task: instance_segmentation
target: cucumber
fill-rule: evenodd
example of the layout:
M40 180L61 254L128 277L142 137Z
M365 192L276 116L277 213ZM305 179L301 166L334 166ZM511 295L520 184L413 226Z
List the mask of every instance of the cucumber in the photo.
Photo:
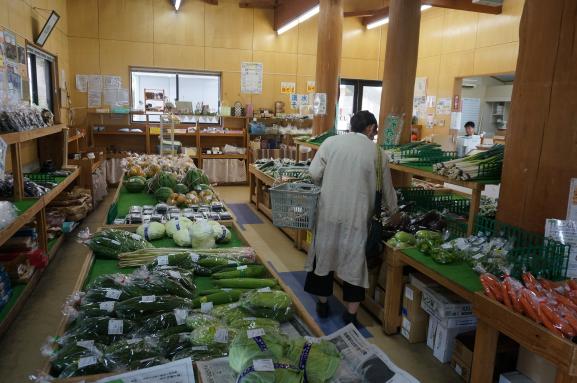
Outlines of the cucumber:
M240 266L233 270L228 271L224 271L212 274L212 278L217 279L242 278L256 278L264 276L266 272L266 268L261 265L249 265L245 266Z
M215 305L221 305L235 302L239 300L241 295L241 291L235 290L225 291L196 298L193 301L193 307L197 308L201 307L201 304L207 302L211 302Z
M227 279L219 279L212 282L217 286L225 288L244 289L255 289L268 287L272 288L277 287L277 280L269 278L264 279L254 278L231 278Z
M137 319L143 316L158 312L164 312L171 311L177 308L188 309L194 308L194 301L184 298L173 296L143 296L139 297L135 297L116 304L115 309L118 318Z

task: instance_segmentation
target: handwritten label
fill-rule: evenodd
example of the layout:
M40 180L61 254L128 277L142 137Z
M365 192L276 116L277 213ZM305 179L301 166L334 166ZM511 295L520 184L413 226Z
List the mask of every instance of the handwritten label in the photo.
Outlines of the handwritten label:
M247 337L250 338L260 337L265 335L265 333L264 329L260 328L256 329L251 329L247 330Z
M257 359L253 361L253 366L255 371L275 371L274 364L272 360L273 359Z
M84 357L79 359L78 364L78 368L80 369L88 366L95 365L97 362L97 357L95 356L90 356L88 357Z
M168 256L164 255L162 256L158 256L157 259L157 265L162 266L168 265L169 264L168 260Z
M79 341L75 344L77 344L77 346L82 347L88 350L90 350L94 349L94 340L87 340L83 341Z
M216 331L214 338L214 341L218 343L228 343L228 330L225 328L218 328Z
M177 324L177 325L181 325L185 324L186 320L186 319L188 316L188 310L182 309L175 309L174 312L175 317Z
M108 335L119 335L123 334L123 320L119 320L111 319L108 323Z
M154 303L156 300L156 296L154 295L151 295L147 296L142 296L141 299L140 303Z
M107 301L105 302L101 302L99 305L100 310L110 312L112 312L114 309L115 302L111 301Z
M108 289L105 295L105 297L111 299L118 300L122 293L122 291L121 290L113 289Z

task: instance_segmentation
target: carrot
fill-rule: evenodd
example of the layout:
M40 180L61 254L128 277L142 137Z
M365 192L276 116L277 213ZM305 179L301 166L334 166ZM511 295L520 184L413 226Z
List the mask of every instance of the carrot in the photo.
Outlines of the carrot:
M564 319L568 322L575 332L577 332L577 316L572 312L565 307L563 307L563 306L559 308L560 313Z
M544 289L549 290L554 290L554 289L559 286L555 283L549 280L545 279L539 279L538 281L539 283Z
M577 281L573 279L569 279L567 282L567 284L571 290L577 290Z
M531 290L534 291L536 290L536 286L537 282L534 276L529 272L525 272L522 276L522 279L526 287Z
M523 313L523 308L519 300L519 294L523 286L518 281L513 279L510 277L506 277L503 283L505 284L514 310L518 313Z
M555 300L559 303L576 312L577 312L577 304L576 304L570 299L559 293L555 291L554 290L552 295Z
M532 292L527 289L523 289L520 294L520 302L523 308L524 313L530 318L539 324L541 321L537 312L536 308L533 303L533 299L531 296Z
M507 284L506 283L502 283L500 284L501 288L501 292L503 299L503 303L508 307L512 309L513 309L513 307L509 293L509 292L507 288Z
M480 280L483 286L486 295L500 302L503 302L503 299L501 290L500 283L494 275L487 273L484 274L480 275Z
M554 310L554 309L545 302L540 302L541 318L543 319L543 323L547 324L546 323L547 319L553 327L559 330L564 334L570 337L576 336L573 328L569 325L570 324L558 315Z

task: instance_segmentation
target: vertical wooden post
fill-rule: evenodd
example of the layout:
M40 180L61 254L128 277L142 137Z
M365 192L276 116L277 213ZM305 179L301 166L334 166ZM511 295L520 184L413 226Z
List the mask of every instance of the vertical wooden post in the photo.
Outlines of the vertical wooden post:
M410 142L413 99L417 63L420 25L420 14L421 0L391 0L389 8L389 18L386 55L385 59L379 123L380 127L377 141L382 144L384 140L384 125L388 115L403 116L403 130L401 136L401 143Z
M499 332L483 321L479 321L477 325L475 340L475 344L472 369L471 374L471 383L489 383L493 381L493 376Z
M14 193L14 198L16 201L24 199L24 185L22 164L21 149L21 142L16 142L10 147L11 159L12 173L13 177Z
M338 101L339 87L339 81L341 62L343 17L343 0L320 0L320 10L318 24L318 41L316 65L316 92L326 94L326 115L314 116L313 134L317 135L327 131L333 128L336 116L336 105Z
M497 219L530 231L543 232L546 218L566 218L570 179L577 176L577 69L577 57L575 50L577 15L577 2L570 0L547 2L536 0L526 0L520 26L520 46L511 105L511 111L507 130L505 156Z
M62 129L63 135L62 133L63 139L63 147L62 160L62 164L61 168L67 168L68 164L67 165L68 157L68 149L69 145L68 141L69 137L69 127L65 127ZM76 147L78 148L79 138L74 141ZM79 151L77 148L77 152Z

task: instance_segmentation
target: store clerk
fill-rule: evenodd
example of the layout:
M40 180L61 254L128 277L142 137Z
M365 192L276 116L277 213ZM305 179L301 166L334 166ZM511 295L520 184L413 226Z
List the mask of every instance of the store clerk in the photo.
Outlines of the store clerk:
M461 155L465 155L472 151L477 149L477 146L481 144L481 136L476 134L475 133L475 124L473 121L469 121L464 124L465 131L465 135L462 139L462 143L458 143L457 153ZM459 150L459 145L462 145L463 149Z
M360 111L351 118L350 123L352 133L330 137L321 145L310 166L309 170L314 182L322 187L317 210L317 218L305 268L308 272L305 283L305 291L318 297L317 315L322 318L329 316L328 298L333 292L333 277L335 273L343 282L343 298L347 309L343 315L344 324L356 323L356 313L360 303L365 299L365 289L369 287L368 272L366 263L365 246L368 234L368 225L373 211L376 191L376 166L377 150L383 150L373 142L377 129L377 122L375 116L367 111ZM392 185L390 172L387 161L383 161L383 205L391 211L395 211L397 206L396 194Z

